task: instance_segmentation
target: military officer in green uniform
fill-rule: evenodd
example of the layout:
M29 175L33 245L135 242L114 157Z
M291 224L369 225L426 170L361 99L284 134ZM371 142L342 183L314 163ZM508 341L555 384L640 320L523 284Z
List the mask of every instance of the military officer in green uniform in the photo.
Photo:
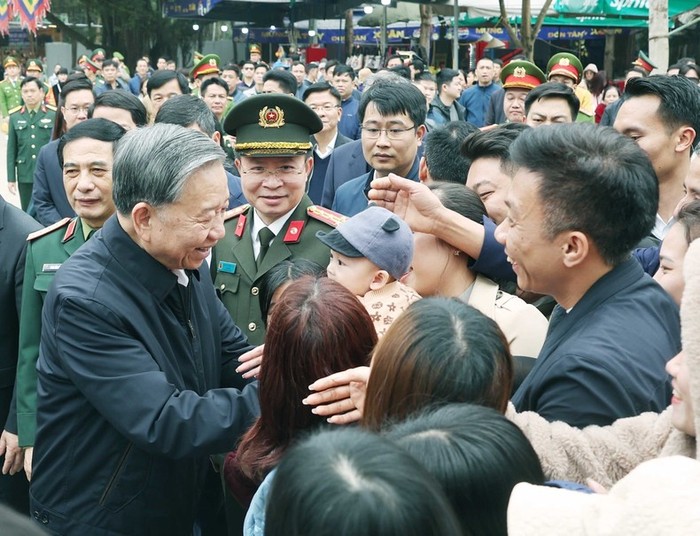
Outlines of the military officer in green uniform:
M38 79L42 82L44 88L45 94L44 102L49 105L55 107L57 103L56 103L53 92L50 85L46 81L44 78L44 70L43 63L38 59L32 59L27 62L25 68L27 77L34 77Z
M343 217L326 209L314 206L306 194L307 184L313 165L309 136L321 130L322 124L317 115L305 104L294 97L278 94L263 94L243 100L225 120L224 130L235 137L236 166L240 174L243 193L250 204L230 211L225 224L226 235L215 247L212 269L216 287L224 304L234 320L252 344L261 344L264 339L264 329L258 297L260 278L278 263L289 258L305 258L326 267L330 254L329 249L316 238L316 231L333 228Z
M23 210L27 212L32 197L33 179L37 158L41 148L51 141L51 135L55 119L55 107L44 104L45 93L43 84L37 78L29 77L21 81L21 94L25 104L10 111L10 120L8 132L7 155L7 177L9 191L14 194L19 190L21 205Z
M4 120L3 130L7 133L7 129L9 116L9 111L22 105L22 100L20 86L21 79L20 76L20 68L19 64L15 58L11 56L7 56L4 61L3 65L5 70L5 79L0 84L0 112Z
M77 216L72 219L66 218L51 226L29 235L28 240L20 320L19 352L17 369L16 396L19 445L25 449L25 471L31 476L31 460L36 428L36 364L39 354L39 346L41 331L41 311L47 291L61 265L116 211L112 198L112 157L114 143L123 136L125 130L115 123L104 119L90 119L75 126L63 136L58 147L59 160L63 169L63 181L68 199Z

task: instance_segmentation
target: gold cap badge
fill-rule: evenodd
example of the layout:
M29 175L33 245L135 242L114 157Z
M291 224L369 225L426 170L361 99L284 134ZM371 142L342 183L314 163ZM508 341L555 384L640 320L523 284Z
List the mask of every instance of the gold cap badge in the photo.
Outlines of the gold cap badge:
M284 116L284 111L280 107L276 106L273 108L266 106L259 112L259 125L264 128L279 128L285 125Z
M525 68L523 67L516 67L513 71L513 76L517 78L522 78L526 77L527 73Z

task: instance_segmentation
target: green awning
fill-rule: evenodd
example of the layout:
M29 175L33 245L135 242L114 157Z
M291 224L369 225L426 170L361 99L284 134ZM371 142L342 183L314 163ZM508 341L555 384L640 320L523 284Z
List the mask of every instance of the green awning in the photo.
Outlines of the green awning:
M587 15L606 16L629 17L648 19L649 15L649 0L555 0L553 4L554 9L559 13L563 15ZM697 8L700 4L697 0L668 0L669 17L674 17L680 14Z

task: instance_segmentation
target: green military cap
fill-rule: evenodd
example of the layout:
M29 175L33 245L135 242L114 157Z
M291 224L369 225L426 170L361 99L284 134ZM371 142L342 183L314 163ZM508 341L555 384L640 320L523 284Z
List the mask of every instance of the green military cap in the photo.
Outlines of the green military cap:
M583 73L583 66L580 60L573 54L563 52L553 55L550 59L547 66L547 79L554 75L562 75L573 79L577 85L580 81Z
M41 73L43 73L43 66L42 62L38 59L32 59L27 62L26 67L26 71L28 72L33 71L37 71Z
M238 154L249 156L291 156L306 153L312 146L309 136L321 130L323 126L319 117L302 101L292 96L280 94L260 94L243 100L235 106L227 116L224 123L224 131L236 137L234 148Z
M258 44L252 44L249 46L249 50L250 54L262 54L262 50L260 45Z
M12 66L19 67L19 65L16 58L12 56L7 56L4 61L3 63L3 67L7 68L8 66Z
M120 52L116 51L114 51L112 56L117 59L121 61L124 61L125 58L124 57Z
M658 68L643 51L640 51L636 60L632 64L636 66L641 67L648 75L654 70L652 69Z
M190 73L190 78L195 79L199 76L220 72L219 64L221 63L220 57L215 54L209 54L204 56L195 64Z
M510 89L517 88L530 90L538 86L546 81L544 73L533 63L526 60L513 60L506 65L500 72L500 78L503 89Z
M106 56L105 50L102 48L96 48L96 49L92 51L90 58L90 59L94 61L97 60L104 60Z

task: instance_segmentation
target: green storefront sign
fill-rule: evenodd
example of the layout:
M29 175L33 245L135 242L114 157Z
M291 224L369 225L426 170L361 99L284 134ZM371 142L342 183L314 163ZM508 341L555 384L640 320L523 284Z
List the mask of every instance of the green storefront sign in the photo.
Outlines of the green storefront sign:
M649 18L649 0L555 0L553 8L561 15L585 15L630 17ZM668 0L669 16L673 17L697 7L700 3L696 0Z

